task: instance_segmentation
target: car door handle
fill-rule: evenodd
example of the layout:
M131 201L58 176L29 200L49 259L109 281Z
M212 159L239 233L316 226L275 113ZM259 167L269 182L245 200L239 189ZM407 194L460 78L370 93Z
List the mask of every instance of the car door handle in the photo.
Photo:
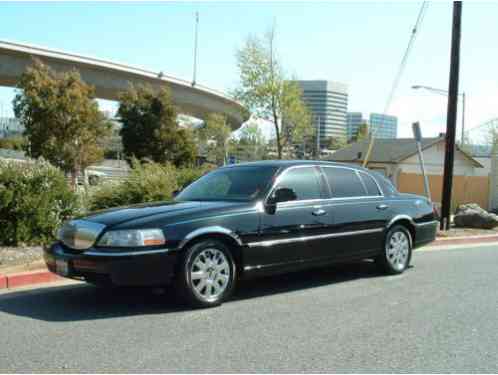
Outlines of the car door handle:
M322 209L318 209L314 211L312 211L312 215L317 216L321 216L326 214L326 211Z
M385 204L379 204L376 208L379 210L384 210L388 208L389 206Z

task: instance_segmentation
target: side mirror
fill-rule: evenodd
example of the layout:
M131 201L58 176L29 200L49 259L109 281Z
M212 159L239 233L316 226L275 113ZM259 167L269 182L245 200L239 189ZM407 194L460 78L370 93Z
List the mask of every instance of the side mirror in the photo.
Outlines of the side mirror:
M286 188L277 188L272 194L269 198L267 202L267 204L271 206L275 206L277 203L291 201L298 199L295 193L292 189Z

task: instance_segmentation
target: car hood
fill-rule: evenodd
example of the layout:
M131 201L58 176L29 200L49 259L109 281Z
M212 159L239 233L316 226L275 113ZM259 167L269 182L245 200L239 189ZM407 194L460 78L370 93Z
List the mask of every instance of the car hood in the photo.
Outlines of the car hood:
M237 208L248 207L249 203L231 202L201 202L197 201L185 202L171 202L155 202L115 208L95 212L80 219L103 224L107 227L111 227L132 222L157 221L170 221L175 218L198 213L225 210L231 210Z

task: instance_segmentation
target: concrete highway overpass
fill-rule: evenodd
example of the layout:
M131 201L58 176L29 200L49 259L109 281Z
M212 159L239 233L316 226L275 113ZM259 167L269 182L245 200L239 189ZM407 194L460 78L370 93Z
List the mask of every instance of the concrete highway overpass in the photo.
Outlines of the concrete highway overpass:
M244 107L239 103L231 99L222 93L197 84L193 88L190 82L154 72L118 63L29 45L10 42L0 41L0 86L14 86L21 75L32 62L32 58L37 58L54 70L60 72L75 69L79 71L82 78L85 82L95 87L96 95L99 99L118 100L119 93L127 88L130 83L136 84L148 84L156 89L166 86L170 88L174 104L179 108L179 112L202 119L208 114L214 112L225 114L232 128L236 129L246 120Z

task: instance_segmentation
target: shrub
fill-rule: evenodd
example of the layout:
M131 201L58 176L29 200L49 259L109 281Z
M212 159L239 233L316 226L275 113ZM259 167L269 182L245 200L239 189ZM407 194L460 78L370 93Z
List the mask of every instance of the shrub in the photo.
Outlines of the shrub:
M24 244L31 245L46 244L53 240L55 232L62 222L78 212L78 205L76 196L69 188L62 172L43 160L27 163L0 160L0 243L4 245L16 246Z
M108 182L96 188L92 194L88 208L92 211L108 208L133 204L156 201L164 201L171 200L174 191L186 186L213 168L212 166L207 166L195 168L176 168L171 164L162 164L151 162L142 164L135 159L132 162L132 168L127 179L120 182Z
M0 139L0 148L9 149L11 149L17 151L23 151L26 144L26 139L22 136L13 136L9 137Z
M106 208L126 205L146 202L167 200L171 199L172 192L178 189L176 178L176 170L174 166L170 164L161 164L150 162L142 164L135 159L132 162L132 168L127 179L120 182L114 182L103 184L94 191L90 200L90 210L97 210Z
M177 183L179 188L183 188L187 186L191 183L199 178L203 175L212 170L216 168L215 166L206 164L200 167L194 168L179 168L176 173L177 177Z

